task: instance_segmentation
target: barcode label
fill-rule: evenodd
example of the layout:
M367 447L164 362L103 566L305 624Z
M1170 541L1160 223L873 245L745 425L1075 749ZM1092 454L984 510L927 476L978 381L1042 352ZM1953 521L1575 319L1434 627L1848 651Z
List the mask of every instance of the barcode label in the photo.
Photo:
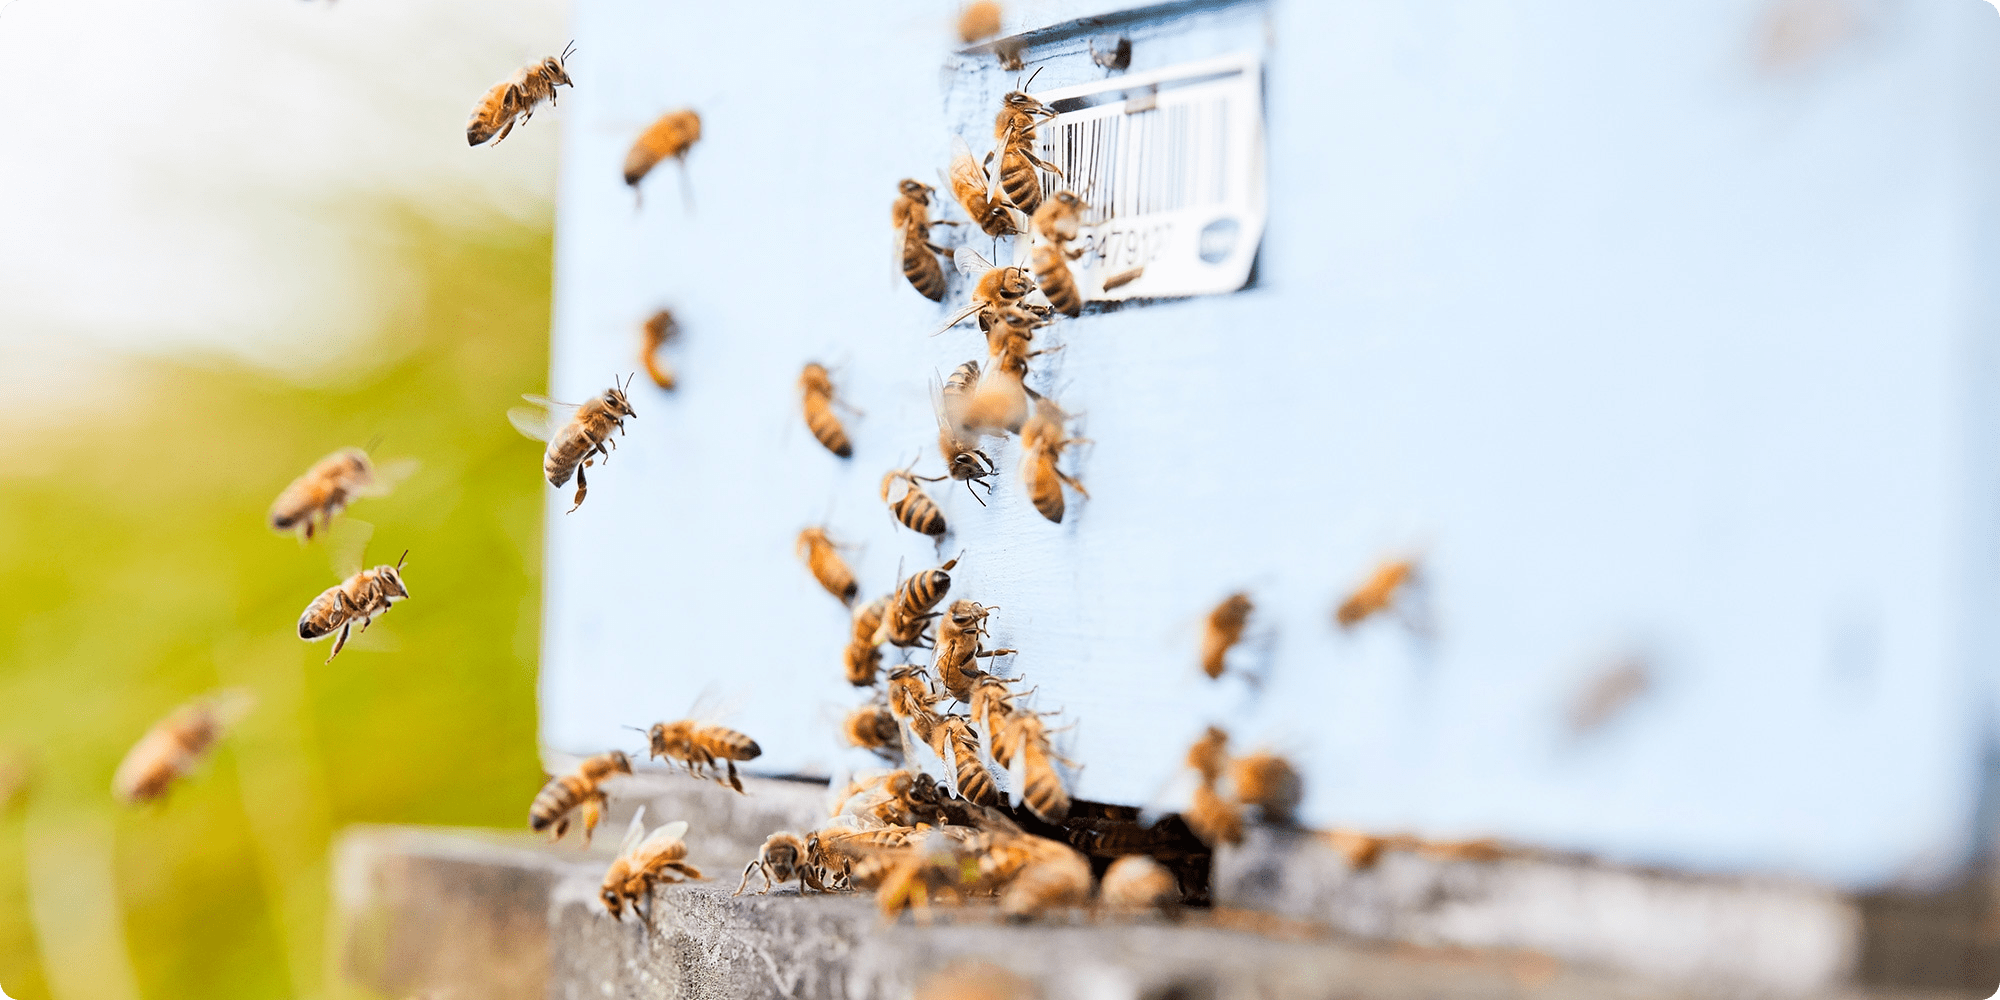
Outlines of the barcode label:
M1085 251L1075 264L1085 296L1098 300L1233 292L1247 281L1264 225L1261 69L1257 56L1244 54L1034 94L1061 113L1040 127L1037 155L1059 170L1042 172L1044 191L1071 190L1088 205L1079 244ZM1028 241L1019 241L1015 252L1025 260Z

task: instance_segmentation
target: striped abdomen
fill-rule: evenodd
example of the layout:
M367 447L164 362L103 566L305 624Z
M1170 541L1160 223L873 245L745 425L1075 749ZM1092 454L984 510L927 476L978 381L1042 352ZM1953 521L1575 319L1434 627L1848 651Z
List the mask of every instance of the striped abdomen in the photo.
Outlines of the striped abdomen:
M898 588L895 595L895 604L918 613L927 612L941 600L950 588L951 580L947 571L955 565L955 559L937 569L922 571L906 579Z
M868 687L875 682L881 662L881 651L872 641L862 642L850 642L844 649L843 655L846 679L854 687Z
M915 289L931 301L941 301L946 291L946 275L936 255L932 253L928 245L927 234L918 226L912 225L906 229L903 245L902 258L902 273Z
M797 548L816 580L829 592L845 603L850 603L858 590L852 571L841 558L823 528L807 528L798 535Z
M601 443L617 425L615 420L600 429L589 404L585 404L575 417L551 438L545 453L544 468L546 478L552 486L562 487L571 477L577 468Z
M933 733L934 748L942 759L953 764L960 798L985 805L996 805L998 800L997 790L990 775L980 761L975 738L965 720L957 716L947 716Z
M903 496L889 505L893 515L908 528L933 537L940 536L946 531L946 521L937 504L912 481Z
M574 809L595 791L595 782L575 773L551 778L532 802L529 817L530 828L535 831L543 831Z
M1026 741L1019 749L1024 758L1021 769L1028 779L1023 794L1025 803L1035 815L1049 823L1060 823L1067 815L1071 806L1070 798L1049 757L1045 737Z
M881 597L862 606L854 611L851 641L856 644L867 644L872 645L891 601L890 597Z
M1056 454L1045 448L1035 448L1024 454L1022 468L1024 484L1034 506L1045 518L1055 523L1061 523L1065 512L1065 500L1062 490L1062 482L1056 467Z
M1053 242L1040 242L1032 248L1032 268L1039 286L1056 310L1073 318L1081 313L1083 300L1060 244Z
M745 734L717 725L707 725L695 730L691 737L697 746L717 758L741 761L751 760L761 755L761 749L757 743Z
M980 376L980 363L976 360L970 360L958 366L944 382L940 392L947 414L955 414L958 407L962 407L977 384Z
M1033 133L1017 133L1006 145L1001 158L999 172L1001 187L1007 198L1015 207L1032 215L1042 204L1042 185L1033 160L1028 153L1028 145L1033 139Z
M806 423L816 440L839 457L851 457L852 447L844 428L832 409L833 390L825 369L817 364L808 364L803 371L800 382L803 394L803 406Z

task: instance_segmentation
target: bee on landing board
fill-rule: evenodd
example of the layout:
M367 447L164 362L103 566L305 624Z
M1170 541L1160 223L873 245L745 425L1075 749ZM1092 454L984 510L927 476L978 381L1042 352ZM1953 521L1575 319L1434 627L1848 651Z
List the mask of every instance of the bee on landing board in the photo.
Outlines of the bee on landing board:
M678 328L669 310L661 309L642 324L642 364L652 381L662 390L673 390L677 384L676 374L659 356L660 349L667 341L677 336Z
M254 699L247 690L230 689L203 696L178 708L157 723L130 749L115 773L112 784L113 797L125 805L139 805L164 797L173 781L190 773L228 732L253 707Z
M980 640L986 633L984 624L993 609L973 601L961 599L952 603L938 624L933 668L946 692L959 701L970 704L975 683L984 672L977 667L977 658L1013 654L1015 650L1007 649L988 650L980 647Z
M951 251L930 242L930 228L935 225L958 225L954 222L929 220L929 204L935 189L911 179L899 181L899 193L892 205L892 222L897 232L897 256L903 275L920 294L933 301L942 301L946 291L946 275L937 256L950 256Z
M621 921L623 909L628 906L650 926L650 917L638 907L640 900L649 898L654 884L664 881L700 880L704 878L700 870L684 862L689 849L683 839L689 825L686 821L670 822L646 833L644 825L645 806L641 805L635 814L620 845L617 855L607 869L601 885L600 897L608 912Z
M1089 859L1066 845L1047 840L1049 846L1040 852L1041 856L1023 866L1002 892L998 904L1001 914L1011 920L1028 920L1054 911L1084 906L1089 902L1094 884Z
M310 541L357 497L387 495L396 483L416 470L415 460L404 460L377 467L362 448L345 448L323 458L285 488L273 504L269 513L270 526L277 531L298 531L303 541Z
M1036 816L1049 823L1059 823L1068 815L1071 800L1054 765L1058 758L1052 749L1040 716L1029 710L1008 715L993 739L995 760L1008 769L1015 806L1024 802Z
M1079 481L1058 468L1057 463L1063 451L1072 444L1083 443L1088 439L1068 437L1065 428L1068 415L1050 399L1034 396L1034 414L1021 428L1022 457L1021 470L1024 485L1035 508L1050 521L1061 524L1066 508L1062 487L1066 484L1088 500L1089 495Z
M850 604L859 590L851 570L838 553L836 545L830 539L823 527L810 527L801 531L796 541L796 551L820 585L844 604Z
M1070 249L1069 243L1078 237L1082 210L1086 207L1074 193L1065 190L1056 192L1033 214L1033 230L1037 239L1031 249L1031 264L1037 284L1054 308L1066 316L1075 317L1081 313L1083 298L1068 262L1082 255L1083 248Z
M985 169L966 144L962 136L954 136L952 158L945 184L970 220L990 237L997 238L1019 232L1020 226L1013 212L992 193L992 182Z
M1336 611L1336 621L1344 628L1353 628L1369 618L1388 610L1396 604L1398 596L1412 580L1415 574L1415 563L1406 559L1395 559L1382 562L1371 575L1343 601Z
M624 182L634 190L635 198L640 198L640 183L659 163L672 158L681 166L683 198L691 200L686 173L686 155L701 135L701 118L693 109L684 108L666 113L640 134L628 152L623 169Z
M807 877L807 849L805 841L797 835L786 831L770 835L760 849L757 857L746 866L739 887L731 896L739 896L746 892L751 875L761 872L766 885L755 894L767 894L771 889L797 878L801 880L802 892L808 887L825 891L817 879Z
M835 393L826 368L816 363L809 363L804 367L799 381L806 423L814 438L831 452L842 458L852 457L852 446L841 422L833 412Z
M573 52L573 43L558 56L546 58L526 65L506 80L493 86L475 107L466 126L469 145L476 146L491 140L496 145L505 138L517 124L524 124L544 99L555 105L557 86L574 86L565 69L566 58Z
M894 592L875 639L878 645L885 642L904 648L925 645L925 633L931 619L939 616L932 610L948 592L950 585L949 570L954 568L959 559L955 558L934 569L920 571L901 581Z
M871 703L856 708L847 715L842 724L843 736L849 745L868 749L892 763L903 761L903 749L898 721L885 704Z
M982 326L990 326L994 312L1006 306L1017 303L1034 291L1036 287L1028 270L1020 267L994 265L969 247L960 246L954 253L954 262L959 271L975 281L967 305L952 315L933 335L943 333L969 318L979 317Z
M913 467L886 472L881 484L881 496L897 521L912 530L936 538L941 537L947 529L946 521L937 504L921 488L919 481L938 481L945 477L918 477L913 474ZM905 488L901 495L891 501L890 496L894 486L900 481Z
M581 760L573 773L549 778L531 804L528 826L535 832L550 831L550 842L559 841L568 831L573 813L581 811L583 847L588 847L608 797L601 785L615 774L631 775L632 770L629 758L621 751L614 750Z
M358 571L339 584L324 591L309 604L298 621L298 634L302 640L316 641L338 632L338 636L326 661L330 662L344 648L357 621L364 633L374 617L384 614L396 603L411 596L399 573L408 554L406 549L396 566L382 565Z
M522 397L544 408L515 407L508 411L509 420L525 436L548 443L544 458L544 473L551 486L561 488L574 473L578 484L571 513L580 507L587 493L586 471L602 455L607 461L613 444L612 433L624 434L624 421L637 417L623 388L615 385L604 393L580 405L565 404L532 394ZM559 425L555 419L563 413L569 416Z
M1061 177L1061 169L1040 159L1034 152L1039 124L1057 113L1025 91L1025 87L1032 84L1034 77L1030 76L1029 80L1003 98L1003 108L996 117L995 136L999 146L998 186L1010 204L1031 216L1041 207L1043 198L1039 169Z
M735 768L735 762L752 760L761 755L761 747L745 734L719 725L703 724L690 719L670 723L656 723L646 731L649 742L649 758L662 758L684 764L692 775L726 785L741 793L743 789Z
M990 806L999 804L997 790L992 778L980 758L978 741L965 718L957 715L948 715L940 718L932 733L933 749L954 773L958 794L967 801Z
M1228 650L1240 640L1253 606L1246 594L1235 592L1214 608L1207 616L1201 646L1201 661L1204 672L1212 679L1220 678L1225 668L1225 660Z

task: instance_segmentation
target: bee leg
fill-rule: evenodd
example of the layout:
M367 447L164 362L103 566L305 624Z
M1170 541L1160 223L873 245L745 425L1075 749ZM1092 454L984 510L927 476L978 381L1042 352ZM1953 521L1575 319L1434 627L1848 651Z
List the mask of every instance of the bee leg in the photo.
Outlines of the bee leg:
M350 634L353 623L349 622L342 625L340 632L330 653L325 663L329 663L342 649Z
M740 896L746 890L749 879L753 872L759 871L762 863L761 861L753 860L744 870L742 879L737 890L733 893L731 897ZM769 878L767 873L766 879L768 891Z
M549 841L553 843L558 842L566 833L570 824L570 816L566 814L552 826Z
M728 780L728 784L740 794L745 793L736 771L733 760L726 761Z
M969 492L983 507L986 506L986 502L978 496L972 485L972 480L968 478L965 482Z
M572 513L581 506L587 492L587 486L584 469L592 463L587 458L586 461L577 467L577 489L574 499L574 505L568 513Z

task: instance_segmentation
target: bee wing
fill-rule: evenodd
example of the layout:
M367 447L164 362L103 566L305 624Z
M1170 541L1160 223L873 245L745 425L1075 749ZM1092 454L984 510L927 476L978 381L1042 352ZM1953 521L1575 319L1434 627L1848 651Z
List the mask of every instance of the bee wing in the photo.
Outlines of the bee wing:
M386 495L399 484L413 475L421 468L421 461L414 458L403 458L380 463L374 467L374 484L368 491L369 495Z
M1024 799L1024 792L1028 784L1028 777L1026 771L1025 736L1017 737L1008 769L1009 783L1008 793L1011 807L1019 809Z
M936 336L949 330L976 314L980 307L977 302L968 304L956 312L942 325L929 336ZM960 248L962 253L965 248Z
M327 551L331 569L338 579L345 581L363 568L365 551L375 529L371 523L351 518L344 518L333 525L328 531Z
M955 393L948 397L944 392L942 381L934 374L931 384L931 394L935 416L941 429L957 432L961 425L966 401L962 394Z
M255 707L255 694L245 687L218 690L207 696L208 708L222 729L232 728Z
M969 246L961 246L954 252L954 264L961 273L976 279L995 266Z
M954 798L964 798L957 785L957 751L954 740L948 735L949 731L941 724L935 731L941 742L943 753L939 760L943 770L942 784Z
M535 440L546 442L552 437L555 429L552 416L548 411L526 407L512 407L506 413L511 424L524 435Z
M633 854L645 838L644 816L646 807L642 804L636 811L621 840L616 853L618 857L625 857Z
M682 839L690 826L686 820L678 820L660 826L647 835L639 845L641 851L653 847Z

